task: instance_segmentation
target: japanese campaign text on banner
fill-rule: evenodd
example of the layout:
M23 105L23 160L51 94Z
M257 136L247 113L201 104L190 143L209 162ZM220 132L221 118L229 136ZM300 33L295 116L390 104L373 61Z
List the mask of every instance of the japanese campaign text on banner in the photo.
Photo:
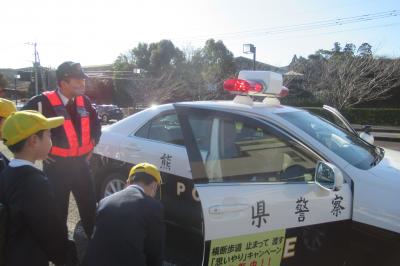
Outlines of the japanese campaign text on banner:
M242 236L223 239L219 239L211 241L211 244L209 258L209 266L229 265L230 266L280 266L285 239L285 229L274 231L256 234Z

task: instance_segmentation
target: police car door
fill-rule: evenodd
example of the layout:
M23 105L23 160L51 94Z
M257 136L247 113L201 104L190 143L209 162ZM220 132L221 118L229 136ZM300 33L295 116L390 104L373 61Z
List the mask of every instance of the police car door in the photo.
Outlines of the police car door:
M351 189L347 183L338 191L323 189L314 180L314 174L317 161L322 160L316 153L271 124L245 116L222 111L204 109L176 103L175 107L181 124L195 184L202 206L204 225L204 238L205 244L203 265L299 265L330 265L342 260L344 252L339 249L344 245L338 243L345 232L351 213Z
M159 195L164 208L164 219L166 226L166 240L167 244L164 258L166 262L172 265L193 265L192 261L197 261L201 260L201 248L202 244L201 235L201 211L199 202L193 186L189 164L180 125L176 114L174 110L168 110L160 113L151 119L137 131L130 136L130 140L124 145L130 162L135 163L142 161L146 161L154 164L159 167L162 179L162 183Z

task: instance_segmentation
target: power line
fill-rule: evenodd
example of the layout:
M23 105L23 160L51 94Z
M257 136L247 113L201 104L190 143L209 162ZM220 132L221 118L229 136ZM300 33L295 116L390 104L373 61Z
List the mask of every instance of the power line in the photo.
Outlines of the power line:
M111 71L109 70L98 70L94 71L85 71L85 73L90 73L94 74L99 73L121 73L132 74L135 72L131 71L120 71L114 70L116 71L112 70Z
M284 29L266 32L266 34L277 34L288 33L297 31L308 30L312 30L329 27L346 25L348 24L352 24L366 21L370 21L372 20L385 18L393 16L394 15L387 15L385 16L381 15L383 16L378 16L370 17L370 16L353 19L344 21L340 20L334 21L332 22L315 25L309 26L302 26L294 28Z
M375 20L400 16L400 10L392 10L390 11L373 13L349 17L342 18L321 20L312 22L274 27L252 30L218 34L220 36L227 36L227 38L237 38L244 34L251 35L257 34L257 37L266 37L266 35L275 35L284 34L302 31L309 31L331 27L340 26ZM86 72L90 77L102 79L125 80L138 80L142 78L132 78L133 71L99 70L91 70ZM392 23L390 24L369 26L355 29L351 29L313 34L312 36L329 34L341 32L362 30L366 29L392 26L399 25L400 23ZM301 35L300 37L307 37L312 35ZM211 36L204 36L204 39L209 39ZM118 74L118 76L112 75L114 74ZM286 38L278 38L281 39L288 39Z
M86 74L94 76L103 75L107 75L112 76L116 75L121 76L132 76L136 74L134 73L123 73L115 72L117 73L109 72L99 72L95 73L87 72L85 71Z
M325 28L330 27L341 26L351 24L364 22L387 18L400 16L400 10L390 10L392 11L381 12L348 17L332 19L322 20L300 24L296 24L281 26L248 30L235 32L215 34L212 36L217 37L221 37L227 39L243 37L248 37L254 35L271 35L282 34L300 31L307 31ZM205 40L211 37L203 35L204 36L185 37L189 38L193 41L198 40ZM180 37L174 39L178 39L186 38L184 37L181 38Z
M145 78L134 78L127 74L132 74L132 72L130 71L114 71L114 72L118 73L119 72L129 72L122 75L118 75L118 76L119 77L108 75L113 73L113 71L104 71L108 73L103 73L103 71L95 71L97 73L91 73L91 71L85 71L85 72L89 77L94 78L104 79L123 80L142 80ZM270 39L274 41L279 40L283 40L291 38L303 38L316 36L321 35L326 35L334 33L347 32L352 31L356 31L375 28L389 27L394 26L400 25L400 22L396 23L387 24L372 26L357 28L350 29L337 31L333 31L316 34L308 35L301 35L290 37L276 38L272 39ZM261 37L266 37L264 36L258 36Z
M295 38L301 38L318 36L323 35L327 35L335 33L347 32L364 30L369 29L387 27L396 26L400 25L400 22L396 23L394 23L378 25L364 27L348 29L335 31L331 31L319 33L310 34L306 35L299 35L288 37L281 37L269 39L269 40L274 41L279 40L283 40ZM264 38L267 36L258 36L255 38Z
M145 81L150 81L155 79L143 77L138 78L130 77L120 77L104 76L88 76L91 78L105 79L118 80L123 80L138 81L136 80Z

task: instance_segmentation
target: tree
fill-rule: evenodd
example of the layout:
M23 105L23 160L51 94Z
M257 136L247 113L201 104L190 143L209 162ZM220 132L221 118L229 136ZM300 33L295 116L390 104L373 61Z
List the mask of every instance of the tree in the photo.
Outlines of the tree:
M139 43L137 47L133 48L131 52L133 56L133 60L132 60L134 64L137 68L147 70L149 69L151 52L149 49L149 45L145 43Z
M183 55L174 45L170 40L162 40L160 42L150 46L152 48L151 51L149 71L156 75L160 75L162 71L170 67L173 63L180 62L182 59Z
M371 45L367 43L362 43L364 44L361 44L357 51L358 55L363 57L372 56L372 47Z
M187 91L189 88L186 76L183 73L189 72L185 54L179 49L169 40L161 40L160 42L147 44L139 42L138 46L132 49L127 53L120 55L114 63L114 70L119 71L129 71L127 72L117 72L114 76L114 82L116 90L115 95L117 95L120 101L125 99L131 99L130 105L142 104L159 103L163 103L172 101L183 100L192 100L191 95ZM144 71L139 74L133 74L134 67ZM132 72L130 78L126 73ZM128 97L124 96L128 93Z
M161 40L160 42L147 44L148 43L139 43L138 46L132 49L126 53L120 55L114 63L114 67L119 68L125 68L126 65L130 65L131 68L138 68L145 71L150 73L150 75L155 76L160 75L162 71L171 67L175 67L179 64L185 61L185 57L184 53L174 46L174 44L169 40Z
M306 58L301 57L290 65L289 69L303 74L302 81L296 84L296 89L300 92L311 92L317 99L341 109L352 107L363 103L386 98L390 96L394 89L400 85L400 65L399 60L380 59L372 57L371 50L371 46L366 43L362 44L358 50L358 54L354 55L355 47L353 44L347 44L343 50L339 50L340 44L336 42L332 51L320 50Z
M292 59L290 64L288 65L293 65L297 63L298 59L297 55L294 55Z
M336 61L331 60L326 62L326 67L322 79L326 87L321 92L320 96L324 99L324 102L331 104L340 110L346 108L353 107L358 104L374 100L384 99L390 96L389 92L394 88L400 85L400 60L395 60L375 59L372 57L352 57L348 56Z
M188 44L189 45L184 46L182 50L187 61L187 62L191 62L193 57L196 53L198 50L194 47L192 45Z
M356 48L356 46L352 43L347 43L343 49L343 53L348 56L353 56L355 52Z
M132 80L133 76L133 70L135 67L134 61L134 57L132 51L126 54L122 54L118 56L113 65L114 74L113 77L113 86L114 90L113 97L113 102L121 106L131 106L133 100L131 96L127 91L134 85ZM132 73L132 76L129 76L124 73Z
M97 104L111 104L112 102L114 91L113 82L111 79L107 79L91 77L86 84L86 93L85 93L91 100Z
M303 82L301 83L303 87L302 90L307 91L314 93L320 89L321 77L325 70L327 58L321 54L321 50L318 50L315 55L311 55L307 58L301 57L293 64L289 65L289 69L299 73L303 74Z
M203 82L199 97L203 99L206 98L217 98L221 97L223 92L222 87L223 81L236 74L236 69L234 61L233 53L228 50L222 41L216 41L213 39L206 40L205 46L194 55L192 62L193 66L201 75ZM217 89L214 92L213 88Z
M160 104L181 101L188 100L192 100L192 94L187 82L185 79L180 78L180 73L174 69L170 69L163 72L161 76L152 78L137 80L137 84L136 88L141 92L142 96L142 102L148 105L154 103Z
M173 102L187 100L198 100L222 97L222 81L236 73L233 55L226 47L222 41L215 41L210 38L202 49L195 50L189 47L183 52L178 48L169 40L162 40L156 43L139 43L138 46L125 53L120 55L115 61L113 67L116 72L114 73L115 100L119 100L119 104L127 104L134 105L138 103L150 104L155 102L160 103ZM134 68L139 68L145 71L139 75L132 74L130 77L127 73L132 72ZM214 88L218 90L209 90Z
M335 42L334 45L333 49L332 50L333 54L339 54L341 51L341 46L339 42Z

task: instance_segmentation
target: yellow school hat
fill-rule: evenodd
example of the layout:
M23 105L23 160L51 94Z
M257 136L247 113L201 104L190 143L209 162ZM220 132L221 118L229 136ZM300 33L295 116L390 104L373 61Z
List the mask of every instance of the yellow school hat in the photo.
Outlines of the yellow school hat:
M3 98L0 98L0 117L6 118L11 114L17 111L15 104L11 101Z
M6 119L2 127L2 135L4 142L4 144L8 146L13 145L19 142L40 131L57 127L64 123L64 118L60 117L46 118L39 112L31 110L27 110L25 111L19 111L12 114Z
M156 181L159 185L161 182L161 177L160 172L156 166L152 164L148 163L141 163L132 167L129 174L128 181L132 181L132 178L134 178L134 175L138 173L145 173L152 176Z

